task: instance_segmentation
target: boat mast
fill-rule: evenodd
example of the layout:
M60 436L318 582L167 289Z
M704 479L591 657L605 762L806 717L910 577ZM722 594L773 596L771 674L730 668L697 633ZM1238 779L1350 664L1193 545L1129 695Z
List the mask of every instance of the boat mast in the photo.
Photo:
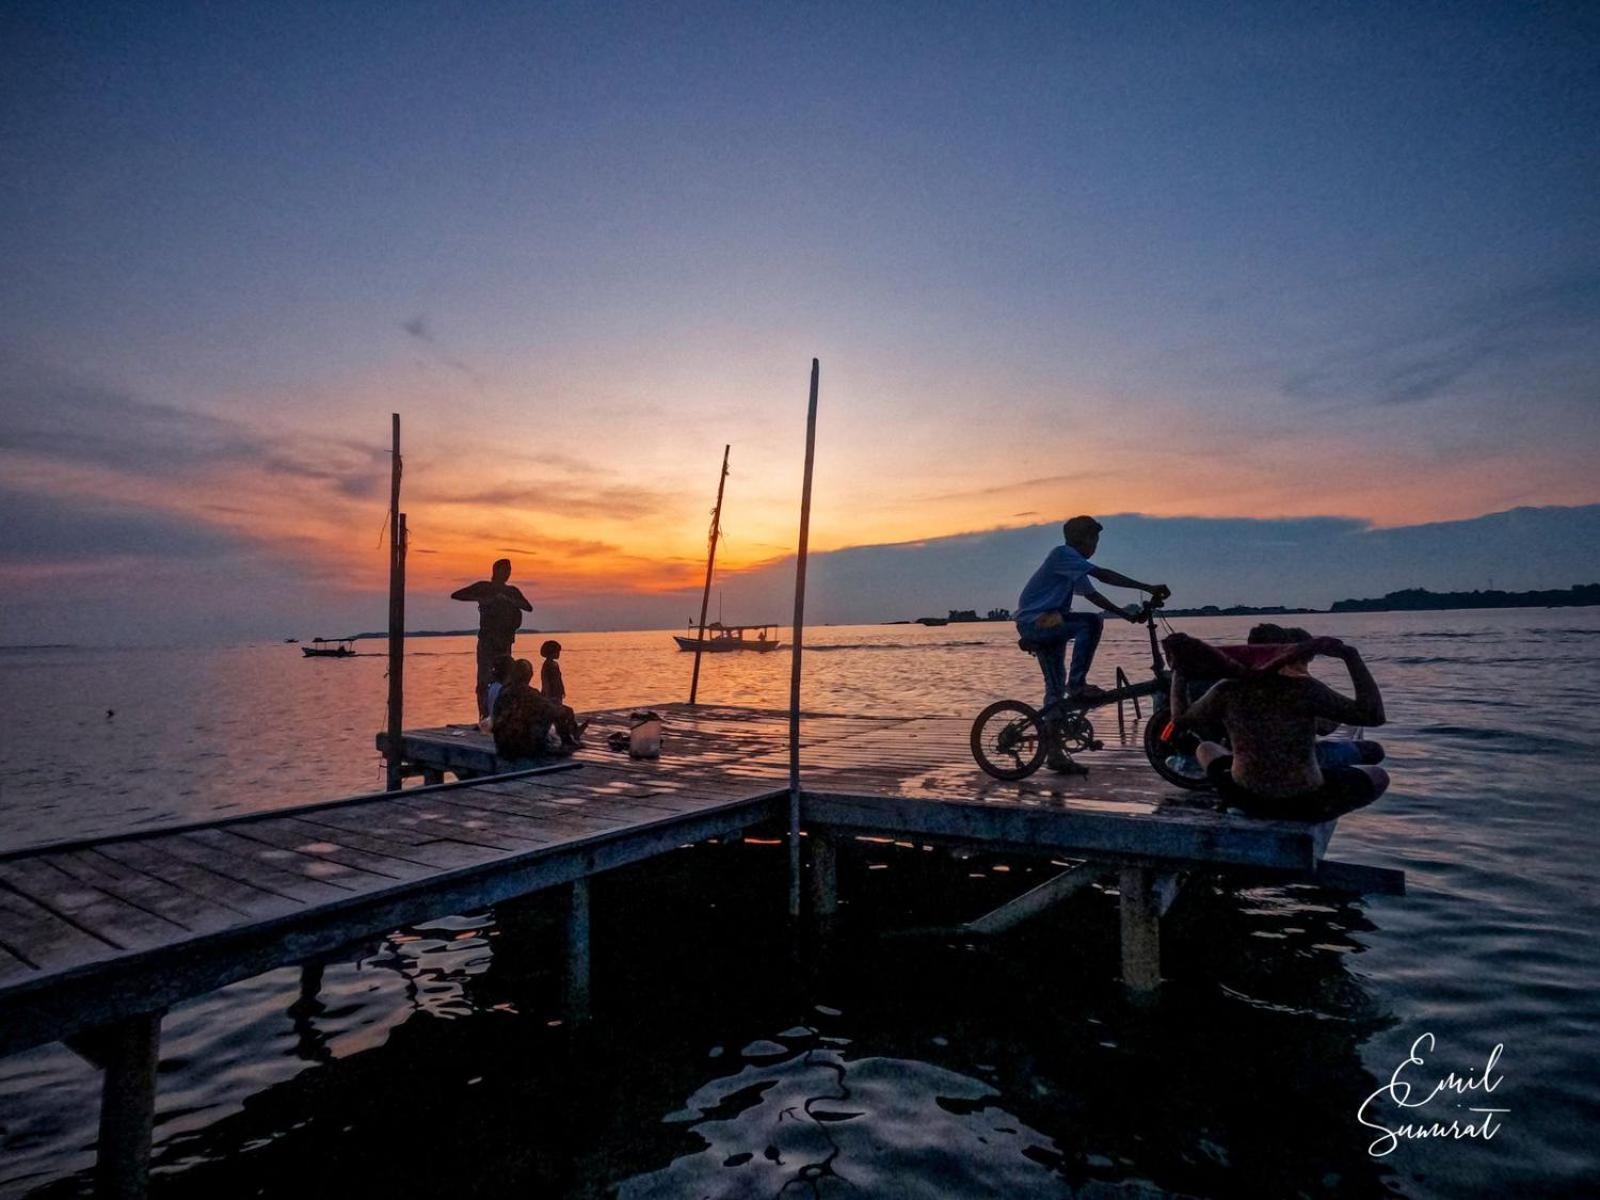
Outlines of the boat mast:
M723 499L725 482L728 474L728 462L731 445L726 443L718 484L716 503L713 511L709 542L708 560L693 664L689 705L696 704L698 681L704 640L706 619L718 540L720 535L720 515Z

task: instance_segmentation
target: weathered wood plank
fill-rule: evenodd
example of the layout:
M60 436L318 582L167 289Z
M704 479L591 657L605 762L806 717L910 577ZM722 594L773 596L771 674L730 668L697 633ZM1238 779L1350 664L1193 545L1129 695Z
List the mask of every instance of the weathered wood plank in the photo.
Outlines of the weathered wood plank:
M259 918L300 907L300 902L289 896L265 890L237 879L226 876L174 854L164 846L167 839L115 841L103 843L93 852L126 867L165 881L203 902L242 917Z
M1311 827L1295 823L1215 816L1195 817L1175 815L1155 820L1146 817L1088 810L1004 806L942 800L935 803L898 796L846 795L808 792L805 799L808 819L818 824L883 830L921 836L994 843L1025 848L1047 848L1081 856L1263 866L1308 870L1314 865Z
M2 945L0 945L0 988L12 982L31 977L39 973L37 968L14 955Z
M397 801L420 827L453 831L447 835L465 840L470 837L493 839L493 843L510 850L534 849L558 839L560 835L548 829L541 829L536 822L465 805L443 797L432 797L411 802Z
M120 949L170 942L188 932L183 926L145 911L85 883L47 860L23 859L0 863L0 882L96 937Z
M231 847L220 847L196 834L204 831L192 831L159 841L159 847L175 856L253 889L270 892L288 900L304 903L324 903L344 898L349 890L326 882L311 880L256 858L248 849L244 854Z
M0 886L0 942L12 955L44 972L65 969L115 953L115 947L103 939L93 936L26 897Z
M191 933L233 923L241 917L237 911L217 905L197 902L197 897L166 881L126 865L95 851L83 850L48 855L48 862L82 882L172 923Z
M269 865L313 883L326 884L345 890L369 890L386 886L394 882L396 877L350 866L313 855L266 845L228 827L209 830L197 830L185 836L212 846L220 850Z
M395 880L415 879L435 873L435 867L408 859L373 853L344 843L331 831L319 837L309 837L284 822L257 822L235 830L240 836L278 850L288 851L315 860L322 860L359 869L386 879Z
M484 862L495 853L487 848L444 839L437 839L416 843L399 842L371 831L370 827L351 829L318 822L314 813L305 817L286 818L282 827L298 831L308 840L332 840L359 849L416 862L441 870Z

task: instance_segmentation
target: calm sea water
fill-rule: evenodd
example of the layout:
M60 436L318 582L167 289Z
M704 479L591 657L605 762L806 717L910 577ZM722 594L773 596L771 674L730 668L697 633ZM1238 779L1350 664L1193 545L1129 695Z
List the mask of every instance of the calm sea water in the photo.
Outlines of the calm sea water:
M1594 1196L1600 1172L1598 823L1590 812L1600 781L1600 610L1318 616L1315 627L1361 645L1387 695L1393 792L1340 824L1333 856L1407 871L1409 896L1356 900L1307 887L1247 888L1208 879L1186 893L1164 928L1165 992L1153 1008L1130 1007L1117 985L1115 896L1096 889L992 944L910 932L960 922L1010 897L1051 868L1016 860L862 843L841 864L847 918L832 939L795 949L783 931L783 850L776 845L699 846L596 883L596 1024L586 1031L561 1024L555 925L542 900L500 913L455 914L375 941L328 967L316 1002L300 1002L297 970L279 970L181 1005L164 1023L156 1196L438 1195L825 1196ZM0 848L292 805L382 786L372 738L384 715L384 658L303 662L294 646L0 652ZM1035 669L1000 626L818 628L807 658L805 703L814 710L969 714L993 697L1034 693ZM0 1195L87 1195L98 1077L58 1045L0 1061ZM566 635L563 663L578 708L685 699L688 665L664 632ZM1410 1141L1377 1158L1356 1113L1425 1035L1415 1102L1447 1071L1477 1073L1500 1044L1493 1094L1449 1092L1403 1115L1384 1098L1368 1111L1379 1125L1469 1118L1472 1106L1502 1108L1493 1139ZM441 638L412 643L407 663L408 725L470 718L471 645ZM708 658L701 691L707 701L782 706L789 656ZM1097 667L1143 669L1140 630L1111 629ZM1248 621L1210 618L1177 624L1218 641L1241 635Z

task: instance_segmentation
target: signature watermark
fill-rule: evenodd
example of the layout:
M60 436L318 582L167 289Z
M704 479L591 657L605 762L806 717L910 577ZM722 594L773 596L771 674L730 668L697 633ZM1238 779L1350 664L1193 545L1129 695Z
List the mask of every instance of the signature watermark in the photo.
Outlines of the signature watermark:
M1381 1132L1367 1147L1369 1155L1380 1158L1393 1153L1404 1141L1477 1139L1491 1141L1501 1129L1500 1117L1511 1110L1497 1105L1493 1094L1505 1077L1496 1071L1504 1043L1494 1046L1481 1072L1430 1074L1423 1052L1431 1055L1435 1049L1435 1036L1429 1031L1415 1039L1406 1058L1393 1071L1387 1083L1370 1094L1356 1111L1359 1124Z

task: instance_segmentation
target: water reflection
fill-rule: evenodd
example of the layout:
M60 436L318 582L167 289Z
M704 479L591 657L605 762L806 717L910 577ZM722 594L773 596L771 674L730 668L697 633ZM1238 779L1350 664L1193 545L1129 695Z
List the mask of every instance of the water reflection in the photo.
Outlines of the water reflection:
M290 1018L282 1053L300 1067L266 1079L234 1109L160 1141L158 1196L303 1195L311 1168L321 1192L668 1196L818 1195L929 1196L1060 1195L1064 1187L1152 1189L1154 1194L1381 1196L1393 1193L1351 1115L1376 1083L1360 1063L1359 1045L1389 1019L1348 965L1371 927L1357 904L1310 887L1232 890L1206 882L1172 911L1166 970L1173 981L1154 1010L1128 1006L1116 981L1115 897L1092 889L1045 918L987 945L952 937L897 937L901 928L966 917L1027 885L1026 863L875 845L843 857L847 917L797 959L778 929L785 897L771 870L782 849L703 846L605 880L595 890L595 1026L575 1028L561 1021L558 911L542 901L402 931L347 964L329 964L315 1000L301 995L301 977L275 972L278 1012ZM382 979L393 1019L382 1036L351 1039L356 985ZM164 1074L203 1074L215 1046L187 1045ZM38 1192L45 1197L87 1194L86 1174Z

